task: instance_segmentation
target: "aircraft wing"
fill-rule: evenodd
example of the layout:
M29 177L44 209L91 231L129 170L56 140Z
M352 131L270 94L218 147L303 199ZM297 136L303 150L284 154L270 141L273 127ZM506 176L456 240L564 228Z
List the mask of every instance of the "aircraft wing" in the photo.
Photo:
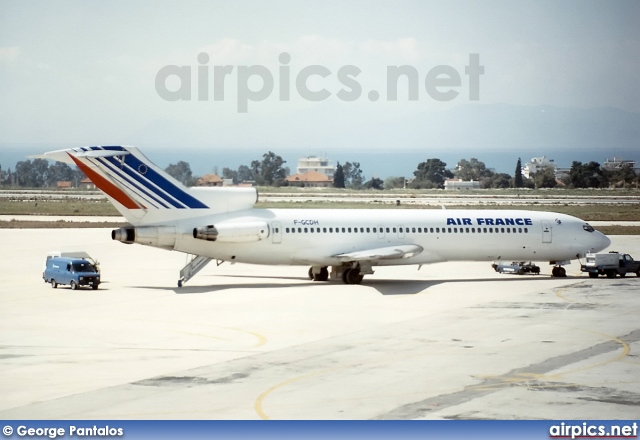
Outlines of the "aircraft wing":
M333 257L339 259L343 262L374 260L389 259L399 259L412 257L422 252L423 248L418 245L399 245L365 250L353 252L334 255Z

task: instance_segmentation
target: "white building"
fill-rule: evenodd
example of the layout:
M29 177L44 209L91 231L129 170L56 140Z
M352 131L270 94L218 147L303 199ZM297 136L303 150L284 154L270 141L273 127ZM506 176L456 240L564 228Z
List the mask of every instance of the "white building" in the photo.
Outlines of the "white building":
M522 168L522 175L528 179L532 178L532 175L546 168L551 167L554 169L554 174L557 167L553 159L549 159L545 156L533 158L526 164Z
M299 159L297 170L297 174L304 174L308 172L313 171L320 173L332 179L334 175L335 170L335 166L326 158L322 158L314 156L308 156L308 157Z
M480 189L480 182L472 180L470 181L464 181L461 179L447 179L444 184L444 190L463 190Z
M626 165L630 166L632 169L636 169L636 162L633 160L627 160L619 158L613 157L613 159L607 158L603 164L603 168L609 169L610 170L614 170L619 169Z

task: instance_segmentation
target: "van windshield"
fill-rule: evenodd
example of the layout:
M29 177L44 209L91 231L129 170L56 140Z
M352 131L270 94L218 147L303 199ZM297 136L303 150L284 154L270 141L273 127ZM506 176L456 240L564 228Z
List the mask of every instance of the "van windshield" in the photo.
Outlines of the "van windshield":
M72 266L72 270L75 272L94 272L94 269L92 265L88 263L73 263Z

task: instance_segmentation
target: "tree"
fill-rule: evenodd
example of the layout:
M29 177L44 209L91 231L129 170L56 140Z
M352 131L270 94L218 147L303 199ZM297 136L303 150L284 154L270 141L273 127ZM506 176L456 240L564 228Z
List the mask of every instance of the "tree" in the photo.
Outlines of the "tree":
M496 173L488 177L483 178L481 181L481 188L509 188L512 183L512 178L509 174L503 173Z
M47 175L49 167L47 160L43 159L34 159L33 161L29 160L18 162L15 167L16 181L18 186L29 187L43 187L47 180Z
M184 161L180 161L176 164L170 164L165 170L168 174L186 186L192 186L197 179L193 176L189 163Z
M472 181L470 180L479 181L485 177L489 177L495 173L487 169L485 163L475 158L472 158L468 161L464 159L459 161L454 173L457 178L467 181Z
M364 184L364 188L370 189L383 190L384 188L384 182L380 179L375 177L373 178L372 178Z
M342 165L338 162L336 166L336 169L334 175L333 182L333 186L337 188L345 188L345 178L344 171Z
M360 168L360 162L346 162L343 167L343 171L345 179L345 186L349 188L356 189L362 188L364 180L364 176L362 171Z
M403 177L398 177L393 176L386 178L384 182L384 188L387 189L394 189L405 188L406 179Z
M536 188L554 188L557 184L555 176L555 172L553 167L546 167L541 170L533 174L532 179Z
M609 186L625 186L634 182L638 177L633 168L631 163L624 163L619 167L606 173L605 174L609 183Z
M69 181L74 182L75 173L73 169L67 164L63 162L56 162L48 168L46 179L47 186L51 187L56 186L58 181Z
M432 187L443 188L445 179L452 178L453 174L445 168L447 164L439 159L435 158L431 158L424 162L420 163L415 172L414 170L415 179L412 185L417 188L428 188Z
M516 166L514 177L514 186L515 188L519 188L523 187L523 178L522 173L521 158L518 158L518 160Z
M238 183L240 183L248 181L255 181L255 177L252 170L249 167L245 165L240 165L237 172L237 177Z
M278 186L282 184L286 176L286 172L282 165L287 162L281 157L270 151L263 155L263 159L261 162L256 160L252 161L251 168L255 179L258 184L271 186L272 185Z
M223 166L222 173L222 178L225 179L231 179L235 185L239 183L238 176L238 171L231 170L230 168L224 167Z
M587 164L583 164L578 161L573 161L569 174L569 183L574 188L594 188L605 187L607 183L599 163L592 161Z

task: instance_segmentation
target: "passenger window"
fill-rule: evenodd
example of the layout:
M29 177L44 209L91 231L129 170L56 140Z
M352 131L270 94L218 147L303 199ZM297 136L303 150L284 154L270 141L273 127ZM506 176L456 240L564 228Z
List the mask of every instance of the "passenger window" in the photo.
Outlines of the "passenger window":
M456 233L458 232L457 228L453 228L453 232Z
M366 228L366 232L369 233L370 232L370 228Z
M471 228L471 232L473 233L477 232L475 230L475 228Z
M386 233L389 233L390 232L390 228L387 227L386 229Z
M524 232L527 233L528 233L528 228L524 228Z
M304 232L307 233L308 232L308 228L304 228Z
M342 229L342 233L345 233L346 232L344 226Z
M430 228L430 232L433 233L434 232L434 228Z
M493 233L493 228L489 228L489 233ZM486 231L486 228L485 229Z
M452 232L452 228L448 228L448 233L451 233Z
M348 228L347 229L348 233L351 233L352 231L350 227Z
M440 232L440 228L436 228L436 233L439 233Z
M393 233L396 233L397 231L397 230L394 226L392 229Z
M287 228L285 229L286 233L289 233L291 231L289 230L291 229Z
M504 233L505 232L505 228L501 228L501 232Z
M373 233L377 233L377 228L373 227L375 228L372 229Z
M364 228L361 227L360 230L361 233L364 233Z
M354 228L354 233L358 233L358 228Z

